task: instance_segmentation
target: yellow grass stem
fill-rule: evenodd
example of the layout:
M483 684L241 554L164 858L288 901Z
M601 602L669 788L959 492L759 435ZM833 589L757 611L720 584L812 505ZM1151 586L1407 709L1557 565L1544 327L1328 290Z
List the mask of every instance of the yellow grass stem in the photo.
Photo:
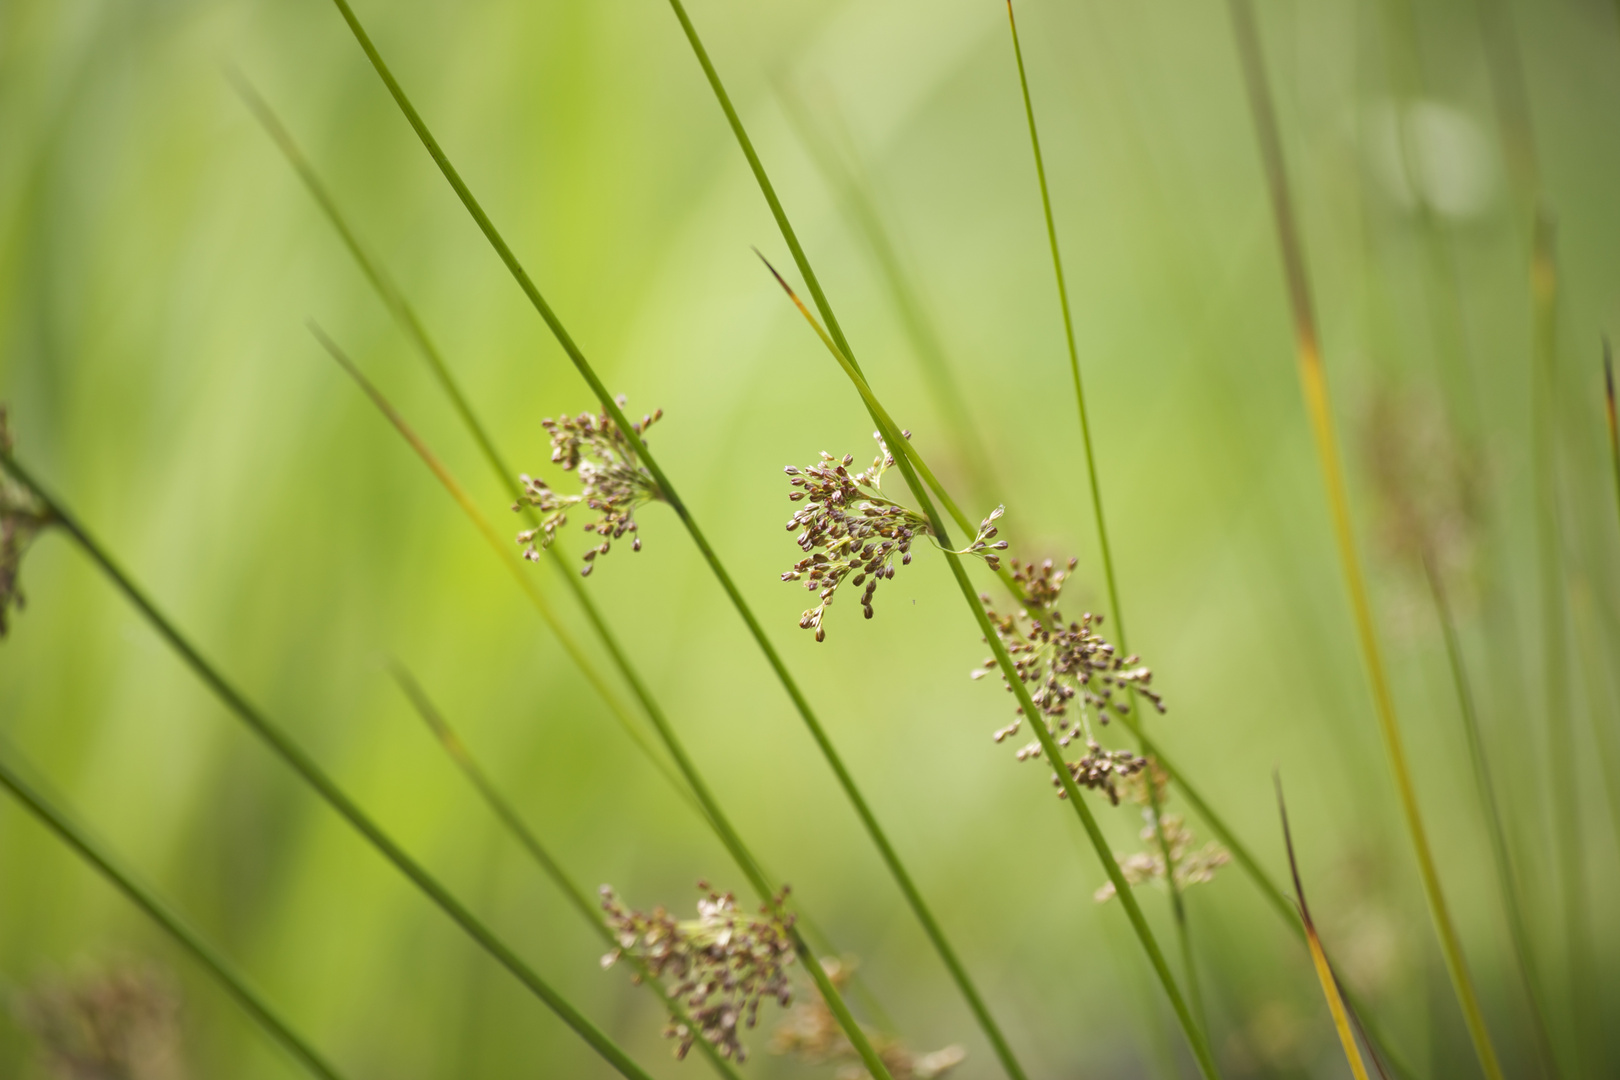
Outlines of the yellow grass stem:
M1334 429L1328 385L1322 359L1302 245L1295 218L1282 147L1251 0L1227 0L1259 143L1289 294L1300 380L1328 502L1339 559L1388 763L1447 970L1481 1066L1489 1080L1502 1080L1502 1072L1443 891L1423 820L1377 638L1373 614L1361 568Z

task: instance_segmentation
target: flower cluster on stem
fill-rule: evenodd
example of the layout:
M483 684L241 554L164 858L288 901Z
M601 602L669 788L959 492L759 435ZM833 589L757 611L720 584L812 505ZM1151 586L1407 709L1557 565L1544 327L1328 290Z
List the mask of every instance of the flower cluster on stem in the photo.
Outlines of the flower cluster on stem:
M790 478L789 500L800 504L786 525L787 532L799 532L795 542L807 556L781 575L782 581L800 581L820 602L802 614L799 626L814 631L817 642L825 640L824 615L844 580L864 589L860 599L865 618L873 618L873 597L880 581L894 579L896 558L903 567L912 561L912 545L918 536L935 536L928 518L882 494L882 477L896 461L879 434L874 433L879 451L868 470L851 472L854 456L847 454L840 460L823 451L817 464L805 467L788 466L783 470ZM973 542L960 553L981 556L992 569L999 568L999 553L1008 543L994 540L1003 509L999 507L983 520Z
M37 1040L44 1074L56 1080L95 1080L100 1077L127 1080L178 1080L182 1076L180 1002L168 979L150 970L119 968L72 981L46 983L20 999L17 1016Z
M639 460L634 444L605 411L541 420L551 440L551 462L579 476L582 488L579 494L564 494L553 489L543 480L525 474L519 477L524 491L513 511L532 505L539 513L539 524L518 534L517 542L525 547L524 557L533 561L555 541L557 530L568 522L568 512L581 505L599 515L583 527L602 539L584 553L582 575L590 575L597 557L609 553L611 542L630 534L632 550L641 550L633 511L645 503L663 498L662 490ZM664 415L661 408L632 424L632 432L639 437ZM617 398L622 408L625 397Z
M774 1054L790 1054L810 1065L837 1064L836 1080L868 1080L869 1075L850 1041L819 993L814 991L795 1005L773 1031L770 1049ZM868 1036L894 1080L934 1080L965 1060L966 1054L961 1046L951 1045L932 1052L915 1053L896 1039L868 1031ZM852 973L852 966L833 958L826 958L820 961L832 984L841 991Z
M982 595L992 627L1015 667L1012 673L1000 672L1010 694L1010 677L1016 677L1030 689L1030 696L1054 740L1065 749L1079 739L1087 749L1082 757L1065 763L1077 785L1104 792L1116 806L1119 801L1119 782L1140 772L1148 762L1130 751L1105 749L1096 738L1097 729L1130 710L1129 691L1133 691L1163 713L1163 701L1151 687L1152 672L1133 655L1123 656L1096 631L1104 617L1085 612L1078 621L1066 621L1058 608L1063 586L1077 562L1070 558L1065 570L1049 560L1027 564L1015 559L1010 564L1014 583L1025 600L1023 608L1008 614L998 614L989 595ZM1021 705L1013 722L993 733L998 743L1018 733L1025 719ZM1020 761L1041 756L1040 741L1032 741L1016 753ZM993 657L972 673L976 680L999 666ZM1060 798L1065 796L1058 779L1052 777Z
M1168 775L1151 761L1149 767L1133 777L1129 784L1128 796L1141 806L1144 822L1140 836L1149 849L1118 860L1124 879L1133 887L1145 882L1173 880L1179 890L1210 881L1218 869L1230 862L1230 854L1213 840L1195 851L1195 838L1180 814L1162 814L1162 807L1168 794ZM1093 895L1098 902L1105 902L1116 894L1112 882L1106 882ZM1155 821L1153 793L1147 788L1150 783L1156 786L1161 812ZM1168 869L1165 856L1166 847L1169 855Z
M34 538L51 522L50 513L29 489L10 476L4 468L4 460L10 456L13 446L8 424L6 407L0 403L0 638L4 638L9 630L8 614L11 609L22 610L26 603L20 585L20 570L23 557Z
M652 977L665 980L669 994L687 1009L687 1018L672 1017L664 1033L677 1041L676 1056L683 1059L699 1036L710 1043L722 1056L742 1062L748 1054L739 1037L742 1029L755 1027L760 1001L772 997L784 1008L792 1001L787 969L796 957L790 936L793 916L780 914L787 887L754 918L740 913L733 894L716 892L699 881L698 919L678 921L660 905L649 914L625 908L608 885L601 888L602 906L618 947L602 958L604 968L627 956L635 957Z

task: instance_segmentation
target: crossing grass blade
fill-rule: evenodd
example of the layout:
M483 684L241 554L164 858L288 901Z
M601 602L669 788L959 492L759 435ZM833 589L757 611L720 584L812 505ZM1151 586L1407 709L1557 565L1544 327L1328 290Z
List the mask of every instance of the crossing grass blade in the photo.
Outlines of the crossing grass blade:
M1315 969L1346 1059L1356 1080L1370 1080L1351 1026L1347 1007L1339 992L1338 981L1328 961L1310 913L1298 870L1280 778L1273 774L1290 870L1295 890L1299 918L1304 929Z
M1338 555L1389 768L1449 976L1480 1063L1489 1080L1501 1080L1502 1072L1443 890L1423 820L1379 646L1374 619L1361 568L1333 423L1332 410L1303 252L1274 109L1251 0L1227 0L1271 203L1291 310L1299 374L1331 517Z
M437 880L397 845L283 730L258 709L204 657L67 509L13 456L0 452L0 465L33 494L96 567L127 598L159 636L232 713L372 847L406 877L469 936L548 1007L615 1070L631 1080L651 1080L650 1076L605 1034L551 986Z
M500 791L430 699L417 680L396 661L390 667L395 682L451 761L455 764L498 820L611 950L619 946L602 917L600 907L558 863L512 804ZM691 1020L682 1003L670 995L639 955L627 954L621 958L637 970L639 981L658 997L670 1014L693 1031L697 1046L718 1074L731 1080L741 1080L735 1066L718 1052Z
M313 1046L292 1028L226 958L157 894L144 885L56 801L23 775L23 770L7 758L15 756L9 748L0 753L0 783L47 828L173 937L265 1031L311 1074L324 1080L343 1080L342 1075Z

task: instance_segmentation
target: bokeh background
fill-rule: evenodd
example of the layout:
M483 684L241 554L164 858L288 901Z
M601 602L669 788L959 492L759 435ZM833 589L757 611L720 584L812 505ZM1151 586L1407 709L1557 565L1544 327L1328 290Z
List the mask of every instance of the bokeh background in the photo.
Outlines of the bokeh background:
M574 875L642 905L691 910L696 878L743 887L719 846L625 737L451 500L304 329L317 318L374 378L504 529L507 501L425 369L223 73L233 64L261 89L424 318L507 457L556 481L540 419L594 402L422 151L332 8L317 0L9 0L0 12L0 372L19 449L190 635L394 833L590 1015L662 1077L707 1073L670 1059L655 1000L597 964L601 946L472 795L387 676L390 657L409 667ZM381 50L595 366L636 412L664 407L656 448L811 698L1035 1076L1188 1076L1176 1031L1119 909L1091 899L1104 874L1039 767L990 742L1010 699L967 673L985 654L940 559L926 553L879 593L875 621L835 604L822 646L794 626L806 595L776 578L794 559L781 465L871 448L861 404L749 249L789 266L785 248L668 7L655 0L360 4ZM1423 807L1497 1042L1515 1076L1535 1069L1442 641L1420 577L1383 545L1361 448L1371 401L1395 393L1450 429L1482 481L1484 512L1453 575L1462 632L1561 1040L1581 1040L1594 1076L1616 1067L1620 865L1605 763L1616 760L1620 538L1603 432L1599 335L1620 325L1620 21L1597 0L1515 5L1509 23L1524 66L1544 208L1558 223L1556 452L1572 758L1549 758L1531 435L1530 223L1537 202L1505 154L1480 4L1434 0L1406 21L1398 4L1261 0L1258 10L1303 226L1358 521ZM1131 6L1029 0L1019 11L1069 278L1115 557L1133 639L1171 708L1154 729L1275 874L1286 869L1270 774L1287 784L1305 880L1326 939L1407 1060L1427 1075L1476 1075L1398 817L1354 640L1292 358L1285 290L1226 9L1216 0ZM1004 502L1015 555L1079 555L1079 601L1106 604L1057 303L1003 6L994 0L691 0L696 19L879 393L974 515ZM29 604L0 648L0 732L104 839L222 946L301 1030L355 1077L608 1076L592 1053L367 848L234 721L64 537L44 536L23 569ZM860 970L911 1046L965 1045L964 1079L999 1075L993 1058L777 684L674 516L656 505L640 513L643 552L614 551L587 582L747 837ZM0 800L0 979L6 994L135 962L165 969L181 991L188 1076L293 1077L301 1073L185 955L12 801ZM1345 1072L1305 952L1240 871L1230 867L1187 897L1213 1040L1230 1075L1337 1076ZM939 347L911 331L856 209L875 206ZM1549 790L1574 783L1583 892L1560 889ZM0 1014L0 1075L40 1076L27 1030ZM831 1075L767 1053L761 1031L750 1073ZM549 564L531 570L580 635L587 630ZM1137 850L1135 809L1102 815L1119 852ZM967 431L941 402L940 362L965 402ZM1172 941L1163 893L1142 890L1161 940Z

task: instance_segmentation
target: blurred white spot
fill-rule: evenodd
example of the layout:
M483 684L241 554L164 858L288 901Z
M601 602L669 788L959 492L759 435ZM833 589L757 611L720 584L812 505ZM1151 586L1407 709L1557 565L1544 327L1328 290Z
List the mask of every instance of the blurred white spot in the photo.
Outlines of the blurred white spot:
M1405 210L1416 211L1420 199L1433 211L1450 219L1473 219L1489 209L1496 191L1496 164L1491 145L1474 119L1457 108L1435 101L1421 100L1406 104L1382 103L1367 111L1364 145L1371 169L1390 198Z

